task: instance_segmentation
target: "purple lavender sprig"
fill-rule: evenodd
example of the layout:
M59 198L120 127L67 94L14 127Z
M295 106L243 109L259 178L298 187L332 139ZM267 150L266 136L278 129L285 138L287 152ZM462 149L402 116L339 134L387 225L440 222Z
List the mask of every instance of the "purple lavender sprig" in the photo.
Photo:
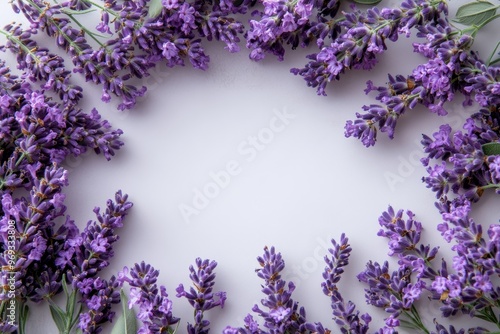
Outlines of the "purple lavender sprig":
M63 59L58 55L50 53L48 49L40 47L31 39L32 35L32 31L28 30L23 30L20 25L13 25L11 24L0 30L0 34L4 34L8 40L4 48L16 54L17 59L18 69L25 71L23 77L33 82L41 82L41 88L45 90L52 90L58 94L63 103L76 105L83 95L81 87L71 83L71 72L65 67Z
M453 259L453 273L448 270L445 261L432 285L431 291L433 299L439 299L443 304L442 311L444 316L451 316L459 313L465 313L495 324L500 328L500 320L494 312L500 307L500 290L495 284L495 279L499 273L500 260L499 255L499 224L491 224L484 234L482 224L476 223L470 216L472 203L463 196L457 198L452 201L443 203L438 207L442 215L443 222L437 226L446 242L454 242L453 249L456 254Z
M362 334L368 332L371 319L369 314L360 315L354 303L350 301L346 302L339 291L338 284L340 280L341 276L344 272L344 267L349 264L349 257L352 250L348 242L348 238L342 233L339 243L332 239L332 248L329 249L330 257L325 256L325 261L327 265L323 274L324 281L322 284L323 293L330 297L333 314L333 319L340 328L342 333L357 333Z
M479 61L477 55L471 51L473 40L472 36L453 29L445 17L418 27L418 37L427 39L427 43L414 43L414 50L428 58L428 62L416 67L411 75L407 76L399 75L393 76L389 74L389 81L386 86L376 86L369 80L367 84L366 94L377 91L376 99L383 105L373 104L363 107L364 113L356 113L356 121L347 121L345 128L345 136L359 138L366 147L375 145L378 130L386 133L390 139L394 138L396 125L400 117L409 109L413 109L419 105L423 105L432 112L441 115L446 115L447 111L444 107L445 103L454 99L456 94L461 93L465 95L464 105L471 103L470 92L463 78L472 66Z
M80 302L85 306L87 310L79 314L78 321L78 327L82 332L84 334L89 334L100 333L102 330L102 325L110 322L114 319L115 313L112 309L114 305L120 303L120 297L119 284L115 276L112 276L108 281L101 278L97 278L93 280L91 293L88 292Z
M98 220L88 222L86 228L80 233L72 220L68 218L62 228L66 232L63 244L56 248L52 257L58 271L64 273L62 279L52 281L59 287L63 286L66 297L67 305L65 312L52 300L52 295L58 292L45 289L43 298L48 301L56 324L61 332L69 332L76 324L83 333L89 334L100 333L104 324L112 321L115 313L111 306L120 302L118 283L113 276L108 281L98 276L99 272L109 265L109 260L113 255L112 244L118 240L116 230L123 226L123 220L133 204L127 200L127 196L118 191L115 195L115 201L108 200L105 213L101 214L98 207L94 211ZM66 285L66 276L68 281L72 286L72 292ZM81 305L79 310L74 309L76 301Z
M458 314L466 314L493 324L498 327L500 322L494 312L500 306L498 290L490 278L497 275L498 259L497 224L492 224L488 230L489 241L483 239L482 226L469 218L470 202L463 197L450 203L444 203L439 206L443 219L438 228L446 241L454 240L456 244L451 248L457 253L453 258L453 271L448 270L447 262L443 259L437 269L434 264L438 249L420 243L422 224L414 220L414 214L407 210L407 218L403 219L403 210L396 211L391 207L378 219L382 228L378 234L389 240L390 256L397 256L399 268L391 273L388 261L381 265L376 262L369 262L365 271L359 274L358 278L370 286L365 290L368 303L384 309L391 315L386 319L386 329L394 330L399 326L408 326L428 333L432 333L421 320L416 303L426 292L431 299L440 302L442 317L451 317ZM436 333L445 333L464 332L464 329L458 330L452 327L448 330L435 320ZM482 327L473 327L468 332L484 333L489 331Z
M383 213L379 219L379 223L382 228L377 234L388 239L389 256L397 256L399 266L397 270L390 272L387 260L382 265L377 262L369 262L366 266L366 270L358 275L358 279L370 286L365 290L368 303L383 309L390 314L386 320L385 330L392 330L401 325L429 333L421 319L415 303L426 289L427 285L424 279L432 279L437 275L431 265L438 251L437 247L432 247L420 243L422 224L414 219L412 211L406 211L407 218L403 220L403 209L396 212L390 206L387 211Z
M233 327L229 326L224 329L224 334L236 334L279 333L295 333L305 331L306 321L306 313L303 307L299 308L298 303L291 298L295 285L291 282L287 282L281 278L281 271L285 268L285 263L280 253L277 253L274 247L269 248L265 246L263 256L259 256L257 260L260 266L257 270L257 276L264 280L262 291L267 297L261 300L262 308L258 305L254 305L252 309L263 321L261 325L250 313L244 318L245 323L243 327Z
M103 120L95 108L88 114L76 107L70 98L65 102L52 99L47 96L44 91L35 89L30 82L26 80L31 74L31 70L27 68L21 77L14 75L4 62L0 62L0 89L1 121L0 126L2 146L0 168L4 176L0 185L0 190L2 194L21 187L29 190L33 183L31 176L35 178L43 174L43 169L39 166L50 166L55 163L60 165L69 156L77 157L90 149L103 154L108 161L123 144L119 139L123 131L112 129L108 121ZM49 59L44 58L40 66L50 66ZM29 172L37 169L39 173ZM41 55L46 55L43 49Z
M68 171L62 167L66 158L78 156L90 149L110 159L123 143L119 139L122 130L113 130L108 122L102 120L95 108L89 115L77 107L81 90L71 85L69 78L61 78L68 73L61 59L38 47L28 34L20 33L17 28L12 27L9 47L17 47L25 52L19 67L22 72L20 77L13 74L4 62L0 62L0 103L1 107L0 134L1 147L0 160L0 194L1 198L0 245L2 269L1 274L2 281L15 280L15 290L2 289L0 300L3 317L11 300L16 300L18 318L14 320L15 325L1 328L6 332L17 330L23 334L27 313L28 303L49 300L62 291L62 281L69 268L60 265L60 251L64 249L67 241L76 237L80 233L66 212L64 188L68 185ZM124 215L127 208L122 207L114 218L103 218L112 221ZM33 84L36 80L42 82L44 91L36 89ZM45 89L55 91L58 96L49 97ZM110 201L108 209L114 205Z
M370 69L374 67L377 61L377 56L386 50L386 40L396 41L401 33L409 35L410 29L424 25L430 22L434 23L441 17L447 15L447 6L445 1L408 0L402 3L399 8L389 8L379 9L375 7L363 12L359 10L344 13L345 19L338 23L344 31L329 45L323 46L319 52L308 56L311 61L302 69L292 69L292 73L302 76L306 81L308 86L316 88L318 95L326 95L325 89L328 83L339 79L341 74L350 69Z
M133 106L137 98L144 95L146 88L142 87L138 88L126 83L131 77L130 73L125 75L120 69L128 69L136 74L145 72L151 65L145 61L143 57L136 57L127 46L122 44L117 46L114 50L108 50L107 59L99 58L87 39L85 33L90 32L89 36L96 36L86 29L74 28L71 24L71 17L67 16L67 2L59 4L53 4L39 0L18 0L17 4L13 4L15 11L23 13L30 23L30 31L44 31L48 36L53 37L60 48L66 51L71 58L75 67L74 71L83 73L87 81L103 85L103 100L107 100L110 93L117 95L123 100L118 109L129 108Z
M172 302L169 298L164 286L158 287L156 283L160 272L144 261L139 264L136 263L130 270L127 266L118 275L117 279L122 287L126 282L130 287L130 296L128 308L132 308L135 304L139 309L137 316L142 323L138 333L146 334L147 333L172 333L180 319L174 316L172 312Z
M136 85L137 80L147 77L156 66L163 63L170 67L184 65L184 59L188 59L195 68L207 69L209 58L204 52L201 40L219 40L225 43L228 50L232 52L238 51L239 34L243 33L243 25L234 18L233 14L245 12L247 5L235 6L231 1L163 1L153 0L127 1L105 0L103 5L91 0L74 0L53 4L39 0L16 0L12 7L16 13L20 12L30 21L30 28L26 30L17 27L17 34L22 36L42 31L55 39L57 45L71 56L75 72L81 72L86 80L102 86L102 100L109 103L112 94L122 99L118 106L120 110L133 108L139 98L145 94L147 86ZM85 15L93 11L89 9L97 9L101 14L99 23L95 29L90 29L79 21L77 14ZM10 42L17 42L14 38L8 35Z
M261 1L264 7L263 10L255 10L252 14L252 18L258 18L249 20L250 27L245 34L247 48L251 49L250 59L258 61L263 59L266 53L270 53L278 57L278 60L283 60L285 52L284 44L290 44L293 50L299 46L305 47L315 40L317 41L318 45L322 45L324 38L335 36L340 28L336 21L327 17L335 17L340 6L340 1L336 0L328 1L305 0L293 1L279 0L281 1Z
M460 30L450 24L446 15L435 22L431 22L417 27L417 37L422 38L426 42L414 43L414 51L428 58L427 62L418 66L407 76L399 75L393 76L389 75L389 81L386 86L375 86L370 80L365 92L378 91L376 99L382 103L362 107L365 113L356 113L357 120L347 122L345 129L346 136L359 138L365 146L371 146L375 144L377 131L386 132L391 140L394 136L396 124L401 116L409 109L413 109L419 105L423 105L432 112L441 115L445 115L449 112L445 107L446 103L455 99L457 95L465 96L464 105L470 105L473 101L477 102L482 109L486 110L497 105L500 100L499 81L500 69L491 56L485 63L472 48L474 39L478 31L489 21L479 22L475 25Z
M186 298L194 309L194 325L188 322L187 331L190 334L208 334L210 322L204 318L205 312L216 307L224 308L224 303L226 299L226 293L223 291L213 293L213 287L215 284L215 274L214 270L217 265L216 261L211 261L207 259L203 260L200 257L195 260L196 268L192 266L189 267L190 273L190 278L194 284L192 285L187 292L181 283L176 290L177 294L176 296Z
M119 228L123 227L123 220L132 206L132 203L128 201L128 195L124 195L120 190L115 195L115 201L108 200L106 210L102 215L99 208L93 209L97 217L97 221L89 221L84 229L81 233L73 233L65 240L64 245L57 253L56 262L57 266L68 273L68 281L81 292L83 300L89 299L92 296L87 296L87 292L92 292L92 288L97 274L109 265L109 260L114 256L113 245L119 238L116 233ZM68 226L74 223L67 221Z
M469 200L475 202L479 200L485 191L492 189L498 193L500 189L500 171L497 167L500 161L499 153L494 150L500 140L500 129L498 125L498 112L494 106L489 109L483 109L464 122L463 131L453 131L449 125L442 125L432 138L424 134L422 142L427 156L422 160L427 169L428 175L422 178L427 187L436 193L436 197L442 201L452 200L454 196L464 196Z

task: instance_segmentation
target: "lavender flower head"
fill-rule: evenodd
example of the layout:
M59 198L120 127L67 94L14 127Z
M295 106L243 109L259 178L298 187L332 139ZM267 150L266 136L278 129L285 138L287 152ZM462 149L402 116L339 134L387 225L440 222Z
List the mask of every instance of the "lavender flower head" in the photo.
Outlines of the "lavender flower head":
M186 298L194 309L194 314L195 324L188 323L187 328L187 332L191 334L208 334L210 322L204 318L204 312L219 306L223 308L226 297L226 293L222 291L212 293L215 282L215 275L214 270L217 265L216 261L211 261L207 259L203 260L201 258L197 258L195 262L197 267L190 266L190 277L193 283L187 292L181 283L176 290L177 292L177 297L182 297Z
M277 253L274 247L269 248L265 246L263 256L259 256L257 260L260 266L257 270L257 276L264 280L262 291L267 297L261 300L262 308L258 305L254 305L252 309L263 321L262 326L250 313L244 318L245 326L238 328L229 326L225 328L224 333L228 334L245 333L251 334L262 333L271 333L276 334L290 332L298 332L306 325L305 310L302 306L299 308L298 303L291 298L295 285L291 282L288 283L281 278L281 271L285 268L285 263L280 253Z
M325 261L327 265L323 274L324 281L322 284L323 293L330 297L334 321L339 326L342 333L368 333L371 317L367 314L360 315L354 303L350 301L346 302L339 291L338 284L340 280L341 276L344 272L344 267L349 264L349 257L352 250L348 242L348 238L342 234L338 243L332 239L332 244L333 248L329 249L330 256L325 256Z
M129 309L137 305L139 309L137 316L142 323L138 333L144 334L149 333L169 333L174 330L173 326L177 324L180 319L174 316L172 312L172 302L169 298L164 286L157 287L156 281L160 272L150 265L142 261L140 264L136 264L130 269L126 266L118 275L117 280L122 287L126 282L130 287Z

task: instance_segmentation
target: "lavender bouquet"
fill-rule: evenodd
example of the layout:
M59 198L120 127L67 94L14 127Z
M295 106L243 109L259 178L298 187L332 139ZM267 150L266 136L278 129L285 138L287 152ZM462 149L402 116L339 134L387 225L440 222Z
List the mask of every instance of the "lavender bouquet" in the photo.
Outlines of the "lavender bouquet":
M395 211L391 206L379 219L380 235L388 239L389 256L396 258L397 269L389 269L390 263L369 262L356 279L364 283L367 303L386 311L385 326L371 330L378 333L395 333L402 327L426 333L485 333L499 331L499 224L490 224L484 228L470 217L472 207L489 188L500 192L499 93L498 43L486 60L474 50L474 40L484 26L498 18L497 5L487 1L475 1L462 5L451 22L446 0L406 0L393 7L382 7L377 0L358 0L352 3L338 0L259 1L107 0L70 0L66 1L10 0L14 13L22 15L29 25L11 23L0 30L6 41L0 49L16 56L16 72L0 60L0 104L1 112L0 185L2 208L0 223L1 252L0 333L25 333L30 305L46 303L60 333L101 333L112 323L111 333L175 333L181 320L175 314L165 286L158 284L159 271L143 261L106 279L102 274L114 255L113 246L133 203L119 190L103 210L95 208L96 219L86 223L81 231L67 212L64 200L70 172L64 165L65 160L92 150L110 160L122 145L122 131L114 128L95 110L81 110L84 89L75 83L74 73L101 87L101 98L105 103L117 98L119 110L134 109L148 89L139 82L161 66L169 68L190 63L194 68L206 70L210 59L202 45L217 39L229 52L238 52L240 40L244 38L251 60L261 61L268 53L283 61L286 51L298 48L317 48L302 68L291 68L291 73L302 78L321 95L334 92L328 84L340 80L347 70L372 70L389 43L402 37L415 37L414 51L424 57L424 62L408 74L389 74L387 84L379 86L368 80L366 94L375 93L378 102L367 106L345 125L345 136L358 138L366 147L375 145L379 131L394 139L400 115L422 106L439 116L448 114L446 103L462 96L464 105L477 105L477 110L466 119L460 131L444 123L432 136L424 135L422 141L426 156L422 161L428 173L422 180L437 196L436 206L443 220L436 226L446 242L453 242L453 261L438 260L438 248L421 243L422 224L415 220L412 212ZM258 260L257 276L263 280L261 305L255 305L242 326L226 326L224 333L331 333L330 324L309 320L310 316L292 297L296 285L283 279L284 260L274 247L266 247ZM373 318L344 297L338 285L352 250L344 234L339 241L332 240L321 287L331 302L333 323L341 333L369 333ZM189 269L191 287L177 286L177 298L185 298L194 310L192 323L187 323L187 333L209 333L208 310L225 305L226 292L214 292L216 261L198 258ZM468 329L449 326L438 318L431 326L422 319L418 308L423 299L439 304L443 320L462 313L483 322ZM39 43L37 37L43 34L55 41L55 51ZM82 17L98 14L97 26L88 27ZM56 296L62 297L66 305L62 306Z

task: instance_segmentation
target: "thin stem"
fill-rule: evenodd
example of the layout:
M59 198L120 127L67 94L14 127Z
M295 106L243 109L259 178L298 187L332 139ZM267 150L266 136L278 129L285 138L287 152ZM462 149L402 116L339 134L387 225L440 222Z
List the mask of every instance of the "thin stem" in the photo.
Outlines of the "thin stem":
M110 14L111 14L116 17L117 17L121 16L116 12L106 7L100 5L90 0L81 0L84 2L100 9L103 11L105 11Z
M496 188L500 187L500 185L498 184L489 184L484 186L478 187L481 189L485 189Z
M414 329L418 329L422 331L427 334L430 334L430 332L425 326L422 321L417 309L414 305L412 305L410 311L411 312L405 311L402 313L411 320L408 322Z
M489 66L498 61L499 61L500 58L498 58L494 61L492 63L492 60L494 56L500 45L500 40L496 45L491 54L486 63L487 66Z
M483 311L487 318L490 322L495 324L498 328L500 328L500 324L491 306L488 306L488 307L483 310L485 311Z

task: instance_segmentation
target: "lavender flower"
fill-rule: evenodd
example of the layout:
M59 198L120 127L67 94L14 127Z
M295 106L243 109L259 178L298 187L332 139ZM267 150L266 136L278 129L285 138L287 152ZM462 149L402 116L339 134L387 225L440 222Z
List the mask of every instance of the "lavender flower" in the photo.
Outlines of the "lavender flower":
M276 253L274 246L270 248L265 247L263 256L259 256L257 260L260 266L257 270L257 274L264 282L262 291L267 297L261 300L261 304L266 309L262 309L259 305L255 305L252 309L265 322L261 325L249 313L245 318L245 323L244 327L238 328L228 326L223 332L227 334L244 333L273 333L300 332L306 325L306 316L304 307L299 308L298 303L291 298L295 285L291 282L287 282L281 279L281 272L284 268L285 264L280 253Z
M73 61L74 71L83 73L86 80L102 86L102 100L109 103L112 93L122 99L118 106L120 110L133 108L139 98L146 94L146 87L132 84L134 78L141 79L150 75L150 71L162 60L168 66L184 65L184 58L188 58L194 68L207 69L209 58L204 52L200 38L222 40L230 52L238 51L239 34L243 33L243 25L232 17L232 14L245 12L247 5L235 6L230 2L223 1L211 3L200 1L189 3L184 1L176 2L165 1L162 8L156 13L149 12L149 0L127 1L105 0L102 5L90 0L74 0L53 4L39 0L17 0L13 10L23 13L30 23L30 30L23 30L16 25L15 33L7 36L12 43L7 46L14 52L20 51L27 53L28 49L22 50L15 44L17 36L28 37L33 33L42 31L54 38L58 46L67 52ZM99 10L102 18L93 32L78 21L76 14L85 14L92 8ZM92 39L98 46L94 47L88 39ZM96 32L107 34L102 36Z
M498 242L496 235L497 225L493 224L488 230L489 240L485 240L482 226L469 217L471 210L471 202L462 196L451 201L445 202L439 206L443 219L438 228L448 242L454 241L453 250L457 253L453 259L453 272L449 271L444 261L438 276L432 285L431 291L434 299L438 299L444 303L441 309L444 316L451 316L460 312L469 314L488 321L492 321L492 309L498 306L498 290L493 286L492 278L498 274Z
M384 105L373 104L363 107L364 114L356 113L357 120L347 122L345 129L345 136L359 138L365 146L373 146L376 141L377 128L382 132L386 132L390 139L394 139L395 129L399 118L409 109L413 109L421 103L431 111L439 115L446 115L445 103L452 100L457 92L465 94L466 98L463 104L470 104L470 92L463 75L478 59L476 54L470 50L473 39L469 34L458 34L451 27L446 18L439 18L416 27L418 31L417 36L427 39L428 43L414 43L414 50L429 58L428 62L416 67L410 76L397 75L395 76L389 75L387 86L376 87L370 80L365 92L378 91L376 98Z
M32 34L31 30L23 30L20 25L7 25L4 30L0 30L8 39L8 43L4 47L17 55L18 68L25 71L24 77L34 82L41 81L41 87L46 90L50 89L56 92L64 103L76 104L82 96L82 88L71 83L71 72L67 70L61 57L55 54L50 53L48 49L39 47L31 38Z
M93 281L88 283L89 288L93 292L89 293L88 291L81 302L89 309L79 315L79 320L78 327L86 334L100 333L102 329L101 325L112 321L115 313L112 309L112 305L120 303L120 294L118 289L119 285L115 277L113 275L109 281L100 278L90 279Z
M28 301L39 302L50 299L61 291L61 280L67 269L66 265L71 259L72 255L61 253L67 240L77 236L79 231L66 213L64 187L68 185L68 171L61 167L67 157L80 155L90 148L110 159L123 143L119 139L121 131L112 129L108 121L102 121L96 109L88 114L77 108L80 90L71 85L69 78L62 78L68 73L61 59L48 54L45 49L36 47L29 34L20 34L18 28L12 28L11 41L16 40L16 45L26 52L26 63L20 63L21 77L12 74L4 62L0 62L0 93L1 109L0 126L2 146L0 169L0 194L1 198L0 243L2 270L0 276L2 280L13 278L16 282L14 296L3 289L0 300L3 306L15 297L22 311ZM43 90L36 90L30 81L41 81L45 89L53 89L59 96L49 98ZM23 326L28 312L21 312L23 318L19 318L19 326ZM25 50L26 45L33 49Z
M250 28L245 35L247 48L251 49L250 58L257 61L263 59L266 53L270 53L278 57L279 60L283 60L285 51L284 44L289 44L294 49L300 46L304 47L310 44L314 39L323 40L326 36L335 34L337 30L337 24L332 20L327 21L324 17L328 15L334 17L337 13L341 1L314 1L310 0L288 1L281 0L279 1L263 1L264 9L253 11L252 16L259 18L250 20ZM317 15L314 13L316 8Z
M427 156L423 161L427 168L428 176L422 178L427 186L433 190L438 198L444 200L453 195L463 195L471 201L479 201L484 191L490 188L499 190L496 168L497 154L487 155L485 149L486 145L496 145L499 139L497 124L497 115L486 109L482 109L479 113L474 114L471 118L467 119L463 127L464 131L452 131L448 125L441 126L439 131L433 134L434 140L425 134L422 143ZM431 164L431 159L442 160L435 165Z
M342 233L339 243L332 239L333 248L329 249L331 257L325 256L325 261L327 265L323 274L324 282L322 283L323 293L330 297L334 321L339 326L342 333L368 333L369 325L371 318L368 314L359 315L359 311L355 311L356 305L350 301L345 302L339 291L337 284L340 280L341 276L344 271L343 267L348 266L351 248L348 242L348 238Z
M72 235L71 238L67 238L62 248L58 253L56 261L60 268L68 270L68 277L73 286L81 291L84 300L87 299L87 286L92 283L98 272L107 267L114 254L112 246L119 238L115 231L123 225L123 220L132 206L132 203L128 201L128 196L119 191L115 195L115 202L108 200L105 213L102 215L99 208L93 209L97 217L97 221L89 221L83 231L79 234Z
M447 11L446 4L442 2L415 1L411 0L402 3L400 9L385 9L371 8L364 13L358 10L345 14L345 20L339 23L344 32L334 39L330 45L322 47L319 53L308 55L309 63L303 69L292 69L292 73L304 77L308 85L317 89L318 95L326 95L325 89L328 83L335 80L339 80L341 74L350 69L370 69L374 67L377 61L377 56L386 50L385 40L397 41L399 33L408 34L409 29L423 25L429 22L435 22L442 15L446 15Z
M190 287L188 291L185 290L183 285L181 283L176 290L177 292L177 297L185 297L194 309L194 313L195 325L188 323L187 328L187 332L191 334L208 334L210 322L204 318L205 311L206 311L219 306L223 308L226 297L226 293L222 291L213 293L212 292L214 284L215 276L214 270L217 265L216 261L204 260L200 258L196 258L196 269L192 266L190 266L190 276L194 287Z
M180 319L173 316L172 309L172 302L168 297L165 286L158 287L156 283L159 274L158 270L154 269L151 265L141 262L140 264L136 264L130 270L126 266L118 276L117 281L122 285L127 282L130 287L130 292L129 309L136 305L139 307L138 318L143 324L137 333L170 333L174 329L171 327L178 323Z
M448 268L447 262L443 259L439 268L433 268L433 261L437 254L438 248L420 245L421 223L414 221L412 212L407 212L408 219L403 219L403 210L396 211L391 207L380 217L379 222L383 229L378 234L389 239L390 255L397 255L399 268L391 273L387 261L382 265L376 262L369 262L365 271L358 275L359 280L367 284L366 296L368 303L385 309L390 315L380 333L393 331L395 327L403 325L428 332L418 314L415 304L427 290L430 294L430 298L440 302L442 315L447 318L462 313L499 325L493 310L498 306L498 289L493 286L492 275L496 275L497 255L490 252L497 252L496 224L490 227L488 234L490 241L484 240L482 226L474 222L469 216L471 208L470 202L463 196L452 201L444 202L438 205L444 221L437 227L447 242L454 240L455 244L452 248L456 254L453 258L453 273ZM437 333L447 333L447 329L436 322ZM481 327L469 328L469 332L483 333L485 329ZM455 332L454 328L450 327L450 332Z

